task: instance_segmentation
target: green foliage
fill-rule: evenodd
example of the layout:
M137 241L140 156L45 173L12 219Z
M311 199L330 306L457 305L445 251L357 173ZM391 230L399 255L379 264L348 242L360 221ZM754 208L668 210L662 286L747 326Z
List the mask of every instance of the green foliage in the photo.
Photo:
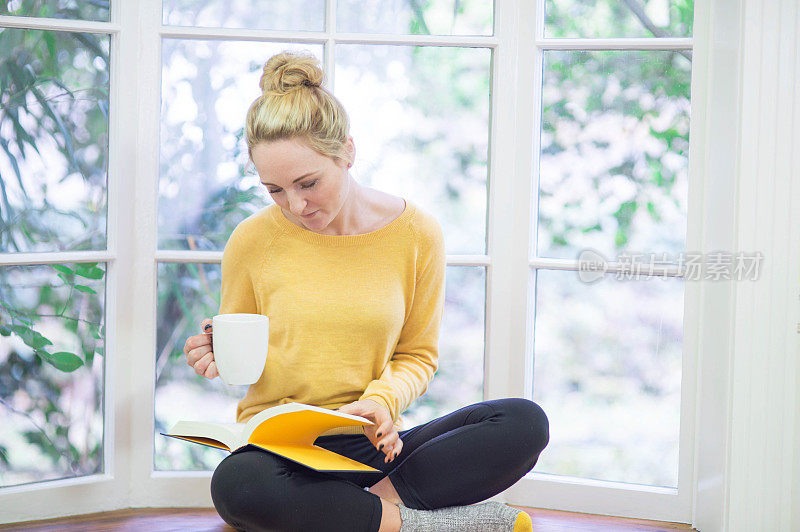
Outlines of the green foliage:
M91 20L108 21L110 12L108 0L80 0L76 1L62 0L24 0L20 2L11 2L3 0L0 3L0 15L9 15ZM10 6L17 6L12 12Z
M563 38L580 37L592 38L599 37L683 37L692 36L693 28L693 0L545 0L546 21L545 28L547 37ZM665 7L668 11L667 18L651 19L653 13L660 13Z
M542 115L542 177L540 185L540 205L547 205L539 211L540 247L551 253L561 249L569 250L577 247L577 235L599 232L609 239L609 251L621 252L629 242L644 213L655 225L663 221L664 209L674 210L685 190L676 190L675 156L688 159L688 112L691 62L678 51L547 51L545 55L545 90ZM601 122L649 131L647 142L629 147L620 163L613 161L622 146L610 146L610 134L594 126ZM561 157L573 160L601 150L612 155L592 158L602 163L605 157L614 162L606 167L599 165L589 170L581 169L574 175L564 166L565 177L548 175L558 164L549 162ZM602 194L604 182L622 178L632 185L628 192ZM590 179L594 195L589 198L571 193L569 183ZM667 241L679 241L685 236L672 232ZM565 202L562 197L576 198L575 203ZM673 228L663 228L666 234ZM620 129L619 134L629 135Z
M52 144L63 157L64 174L59 182L79 175L89 188L104 189L106 180L108 125L108 37L103 35L0 28L0 127L12 134L0 136L0 157L6 158L11 175L0 175L0 251L25 251L39 249L43 244L52 243L58 246L70 236L59 234L60 220L70 223L79 222L85 231L85 236L71 243L70 249L95 249L105 243L105 236L97 230L99 215L105 208L105 201L87 200L85 210L64 211L52 204L47 192L47 184L23 174L23 161L30 158L52 157ZM22 2L27 7L48 9L49 2ZM57 166L58 161L42 161L44 165L53 164ZM16 191L9 190L13 178ZM44 153L39 145L48 146Z
M99 35L5 29L0 30L0 129L11 132L0 139L0 157L5 157L12 174L0 176L0 251L28 251L45 242L60 245L59 220L77 220L85 230L85 236L72 242L71 249L94 249L106 239L92 230L97 205L88 204L85 211L64 212L50 203L46 186L23 174L23 160L44 156L40 144L53 144L63 158L67 177L77 175L95 187L105 187L108 120L107 89L108 37ZM63 285L44 282L36 289L34 300L17 296L15 284L20 267L0 268L0 333L7 343L14 336L30 349L30 355L13 350L0 369L0 400L8 415L28 418L31 429L23 433L25 440L52 461L52 468L67 467L72 475L92 473L101 466L102 451L93 443L88 452L77 449L69 439L68 426L86 426L86 422L75 423L62 411L61 391L66 383L45 368L65 374L77 372L93 360L102 325L101 300L90 284L102 280L106 272L96 263L81 263L71 268L62 264L34 267L25 277L49 267ZM39 326L46 319L50 331L54 322L79 341L78 353L56 347L64 341L49 338ZM103 66L90 74L74 66L73 60L87 51L96 54ZM96 99L97 105L79 116L74 113L88 99ZM25 410L15 407L14 397L28 397L33 401ZM24 8L41 5L44 14L54 3L26 2ZM86 310L93 316L69 315L72 308ZM9 179L14 179L17 190L12 199ZM3 449L1 461L10 467L7 452ZM75 299L78 293L84 298L77 306ZM43 425L33 420L44 414Z
M28 418L31 428L22 434L27 442L52 461L52 467L60 468L67 467L73 475L96 471L100 464L101 453L93 443L90 451L78 449L70 439L66 428L86 425L85 420L71 420L61 405L61 390L71 383L58 375L78 372L86 366L91 369L96 352L102 355L103 349L97 345L103 341L102 304L95 289L77 282L96 284L103 283L105 272L97 263L82 263L69 266L60 264L26 267L4 267L0 272L0 341L11 346L10 340L15 338L27 347L29 351L12 349L7 359L0 367L0 407L9 410L8 414ZM74 338L79 346L77 352L64 348L64 334ZM26 291L17 291L14 281L21 273L28 281ZM22 409L14 404L17 397L27 397L31 406ZM36 274L44 274L44 280L31 290L30 280L43 278ZM33 420L41 415L45 418L44 424ZM51 337L45 330L58 335Z
M45 156L44 145L54 146L62 157L65 171L62 181L76 175L93 188L105 189L108 119L108 36L88 33L74 33L0 28L0 130L7 132L0 139L0 156L5 158L11 173L0 175L0 251L29 251L49 242L50 248L63 249L62 221L79 222L85 235L70 242L70 249L94 249L105 244L105 236L95 229L98 212L105 210L105 198L99 203L88 197L83 210L64 211L51 204L46 185L24 174L24 160ZM33 429L23 433L26 440L56 465L66 461L74 475L98 470L100 453L96 445L87 456L78 450L68 438L69 418L60 410L62 380L44 370L45 366L63 373L73 373L93 362L102 329L102 301L91 285L103 279L106 272L96 263L80 263L72 268L58 264L49 267L62 282L62 287L46 281L39 286L34 299L19 297L15 285L20 267L0 268L0 334L7 342L16 337L30 350L30 355L13 350L0 369L0 402L13 414L30 418ZM29 0L17 4L16 12L8 12L8 2L0 2L0 14L108 20L108 1L74 2L58 0ZM54 346L64 341L49 338L54 322L66 333L78 339L78 353ZM26 412L13 407L13 397L30 397L34 403ZM45 414L44 426L32 421L34 412ZM33 279L33 273L48 267L33 267L24 277ZM10 467L5 447L0 459Z
M5 325L0 322L0 333L4 336L16 335L43 360L61 371L71 372L82 366L84 362L78 355L70 352L62 352L50 353L45 346L52 346L53 342L34 329L34 322L29 317L39 315L33 310L28 315L6 302L2 302L3 309L10 319L11 324ZM84 293L96 295L96 291L90 287L74 283L76 275L95 280L102 279L105 272L94 263L78 263L74 269L61 265L50 266L70 289L66 300L60 299L53 291L51 286L47 285L42 286L39 293L39 303L36 308L44 306L56 306L62 308L62 312L57 316L64 319L64 328L74 334L78 333L79 318L64 316L64 310L69 307L74 289ZM93 339L102 340L102 324L85 320L85 329ZM95 353L93 348L83 347L84 353Z

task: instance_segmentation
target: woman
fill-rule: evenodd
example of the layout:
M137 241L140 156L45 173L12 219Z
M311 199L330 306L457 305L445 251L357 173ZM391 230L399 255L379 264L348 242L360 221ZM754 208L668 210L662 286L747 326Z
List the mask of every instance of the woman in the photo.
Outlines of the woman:
M438 366L438 338L444 299L445 257L443 234L437 221L409 201L357 184L348 171L356 154L347 116L339 101L323 87L323 72L314 56L285 51L267 60L260 83L263 93L248 109L246 131L250 157L275 203L247 218L235 228L223 252L221 313L258 313L270 316L269 354L264 371L237 406L237 422L244 422L265 408L288 402L312 404L367 418L375 425L332 429L318 437L315 444L378 469L383 473L319 473L249 445L234 452L219 463L212 477L211 492L215 508L226 522L240 530L405 532L420 531L531 531L528 514L494 501L474 505L506 489L531 470L549 439L547 418L539 406L529 400L512 398L481 402L404 431L400 414L426 390ZM212 379L218 375L208 334L189 337L183 350L196 373ZM210 318L200 325L212 334Z

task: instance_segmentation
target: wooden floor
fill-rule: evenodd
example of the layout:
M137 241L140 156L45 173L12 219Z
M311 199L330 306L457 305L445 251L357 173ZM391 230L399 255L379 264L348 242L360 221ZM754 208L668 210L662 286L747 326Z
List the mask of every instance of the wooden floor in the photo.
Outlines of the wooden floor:
M151 532L183 531L188 530L194 532L232 532L236 529L229 526L219 517L214 509L182 508L141 508L130 509L6 525L0 525L0 530L92 532L103 531L133 530ZM631 519L530 508L517 506L531 515L535 532L653 532L658 531L693 530L689 525L636 519Z

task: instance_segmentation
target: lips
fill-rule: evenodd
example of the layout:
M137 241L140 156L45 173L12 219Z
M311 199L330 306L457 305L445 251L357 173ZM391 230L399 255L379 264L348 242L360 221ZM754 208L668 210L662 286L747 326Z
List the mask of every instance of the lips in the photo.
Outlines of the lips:
M306 215L300 215L304 218L309 218L315 215L317 211L315 211L311 213Z

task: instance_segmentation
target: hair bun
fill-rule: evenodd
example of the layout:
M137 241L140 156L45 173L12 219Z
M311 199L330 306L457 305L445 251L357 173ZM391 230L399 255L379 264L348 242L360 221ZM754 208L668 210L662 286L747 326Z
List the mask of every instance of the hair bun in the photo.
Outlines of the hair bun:
M281 94L289 92L298 87L306 86L311 87L321 87L324 81L324 73L317 58L310 53L285 51L271 57L264 66L260 84L263 93L273 92Z

